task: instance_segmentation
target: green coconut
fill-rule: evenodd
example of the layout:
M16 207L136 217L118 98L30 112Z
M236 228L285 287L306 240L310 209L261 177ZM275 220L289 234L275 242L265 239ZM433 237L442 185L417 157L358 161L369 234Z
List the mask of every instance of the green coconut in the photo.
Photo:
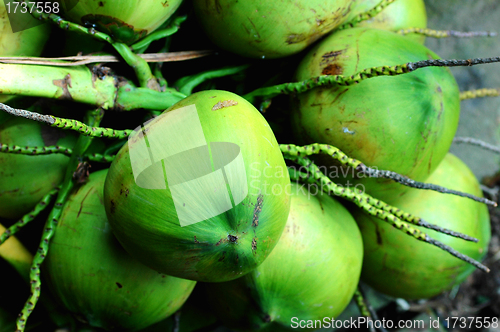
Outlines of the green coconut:
M0 56L39 56L42 52L45 45L50 35L51 26L48 24L43 24L21 31L14 33L12 30L4 1L0 1ZM0 95L0 103L4 103L13 97L8 95ZM5 117L4 112L0 112L0 123L3 117Z
M349 212L335 199L320 192L317 196L308 191L306 186L291 183L291 209L285 229L279 242L267 259L257 268L243 277L229 282L205 284L207 298L216 314L226 326L245 331L259 330L264 331L290 331L308 325L304 322L337 317L349 303L358 285L363 257L363 251L361 235L355 221ZM331 320L327 319L324 323L331 324Z
M89 27L93 27L110 35L114 40L125 43L130 44L144 37L156 29L168 19L172 15L182 2L182 0L103 0L99 1L91 0L58 0L64 13L64 16L75 22Z
M1 1L0 4L0 56L37 56L41 54L46 43L50 35L51 26L48 24L44 24L21 31L13 33L9 20L6 7L5 6L5 2Z
M102 170L91 174L87 183L76 190L65 204L42 271L52 293L68 310L93 326L115 331L136 331L147 327L171 315L181 307L195 286L195 282L161 274L145 266L127 254L115 238L108 223L103 203L103 187L108 170Z
M368 166L384 170L390 170L409 177L417 181L424 181L434 170L449 150L457 128L460 110L459 91L456 81L448 68L427 67L402 75L371 78L349 86L318 87L292 98L292 130L298 142L303 144L324 143L336 146L351 157L360 160ZM312 49L301 62L296 72L297 81L323 75L351 75L366 68L386 65L390 66L428 59L439 59L437 55L424 46L392 32L366 28L354 28L334 33ZM333 181L351 187L359 183L358 188L382 200L391 199L406 192L407 188L391 180L361 177L353 180L356 175L353 169L341 168L327 156L316 159Z
M411 299L429 298L448 290L464 281L475 270L473 266L432 245L412 239L383 221L355 210L353 213L362 233L364 246L364 257L362 275L362 280L380 292L396 297ZM412 189L405 196L390 202L393 206L422 218L430 223L477 238L479 243L470 242L420 227L416 227L425 232L435 239L480 262L486 255L491 235L489 214L486 205L461 197L424 190ZM455 156L448 154L429 178L427 182L482 197L482 193L479 183L468 167Z
M271 129L260 113L243 98L230 92L209 90L193 94L176 104L131 136L111 165L104 189L106 212L115 235L129 253L145 264L163 273L183 278L201 281L224 281L234 279L247 273L264 261L276 244L284 228L289 210L290 199L284 189L289 183L289 177L279 146Z
M366 27L394 31L411 28L427 28L427 15L424 0L398 0L391 4L371 19L362 22L357 25L357 27ZM348 22L356 16L365 12L373 8L379 4L381 0L355 0L353 8L348 17ZM423 44L425 40L425 36L416 34L407 34L406 37Z
M41 199L54 188L60 184L64 176L69 157L61 154L37 155L30 155L7 153L0 152L0 218L17 219L30 212ZM23 147L40 147L57 145L72 148L76 141L75 135L34 121L22 118L12 118L0 124L0 143L7 145L15 145Z
M288 0L284 1L226 0L193 0L193 6L199 23L212 42L223 49L245 57L260 58L278 58L288 56L299 52L344 22L350 10L352 0L336 0L332 1L318 0Z

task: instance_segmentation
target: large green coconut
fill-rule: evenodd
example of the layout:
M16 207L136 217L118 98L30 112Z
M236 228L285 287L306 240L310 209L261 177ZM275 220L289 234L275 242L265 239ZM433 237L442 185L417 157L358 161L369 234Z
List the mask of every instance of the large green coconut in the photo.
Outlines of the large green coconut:
M163 273L183 278L202 281L225 281L239 277L257 267L269 254L276 244L283 230L289 210L290 199L284 189L289 183L289 177L279 146L269 125L258 111L242 97L226 91L203 91L194 94L179 102L131 135L128 142L118 153L110 168L104 189L106 211L115 235L129 253L145 264Z
M459 102L459 90L455 80L448 68L427 67L402 75L371 78L349 86L318 87L292 98L292 129L299 143L326 143L337 147L353 158L359 159L368 166L396 172L422 182L432 173L449 149L458 125L460 107ZM364 28L354 28L334 33L311 50L301 62L296 72L297 81L323 75L351 75L366 68L386 65L390 66L428 59L438 59L438 56L424 46L389 31ZM358 188L380 199L394 199L396 195L404 195L408 188L387 179L362 178L353 180L354 169L341 168L327 156L317 160L333 181L349 186L361 184Z
M42 270L51 291L68 310L93 326L118 331L136 331L155 323L171 315L181 307L195 286L195 282L161 274L143 265L125 252L113 235L107 219L103 203L103 187L108 170L102 170L90 175L89 182L78 188L65 205Z
M283 331L303 330L312 321L321 320L326 328L331 322L331 318L336 317L346 308L356 289L361 270L363 252L361 234L351 214L336 200L321 192L317 196L313 196L304 185L291 184L292 200L290 213L283 235L274 250L264 262L253 271L241 278L229 282L205 284L207 299L215 312L226 326L240 330Z
M94 26L99 30L109 34L114 40L125 43L130 44L144 37L156 29L172 15L182 2L182 0L103 0L99 1L91 0L57 0L61 5L64 16L78 23L89 27Z
M40 200L54 188L58 186L63 179L69 157L61 154L37 155L29 155L0 152L0 218L16 219L31 211ZM0 143L7 145L15 145L23 147L40 147L57 145L72 148L76 141L75 135L34 121L22 118L11 118L0 125Z
M442 250L429 244L415 240L381 220L355 210L354 215L362 233L364 246L364 258L362 274L362 280L381 292L396 297L415 299L432 297L462 282L474 271L474 267ZM390 202L393 206L422 218L430 223L477 238L479 243L469 242L431 230L417 227L437 240L478 261L485 257L491 235L489 215L486 205L465 198L424 190L412 189L405 196ZM426 182L482 197L480 186L473 174L463 162L449 153Z
M242 56L257 58L279 58L298 53L317 40L343 23L350 11L352 0L286 0L282 1L228 0L194 0L193 5L198 21L213 43L224 49Z

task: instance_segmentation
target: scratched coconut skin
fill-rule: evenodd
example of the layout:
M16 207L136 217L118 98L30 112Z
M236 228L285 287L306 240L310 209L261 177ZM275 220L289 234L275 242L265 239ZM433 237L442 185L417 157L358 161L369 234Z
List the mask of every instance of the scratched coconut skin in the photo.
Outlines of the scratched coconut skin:
M291 98L291 114L292 130L299 144L324 143L334 145L351 157L360 160L368 166L396 172L417 181L425 181L448 152L458 125L460 110L459 90L456 81L448 68L423 68L407 74L391 77L387 76L372 78L350 86L319 87ZM392 32L365 28L353 28L334 33L310 50L298 67L295 78L299 81L325 74L348 76L367 68L398 65L429 59L440 59L437 55L424 46ZM361 178L353 179L353 169L342 169L328 157L318 156L317 161L323 166L328 167L326 171L333 181L346 185L361 184L358 188L379 199L385 200L406 194L409 188L388 179Z
M226 0L194 0L193 4L198 21L205 32L214 44L224 49L245 57L262 58L278 58L288 56L299 52L344 22L351 8L352 0L337 0L333 1L315 0L256 1L252 0L242 0L238 1Z
M112 164L105 183L105 206L114 234L128 252L146 265L161 272L182 278L203 281L226 281L239 277L257 267L269 254L276 244L284 228L289 211L290 199L285 189L290 183L288 172L276 139L268 124L259 112L243 98L232 93L223 91L203 91L194 94L179 102L166 112L195 104L207 142L231 142L239 145L243 156L248 187L248 194L244 200L230 210L210 219L180 228L170 190L151 190L138 187L135 183L131 168L128 143L121 149ZM271 189L274 184L280 192L274 195Z
M293 317L298 317L302 320L314 320L326 317L336 317L343 311L350 301L358 284L363 257L363 246L360 232L353 217L341 203L326 194L313 195L307 191L308 186L292 183L291 190L292 201L287 224L278 244L266 260L253 271L241 278L224 283L208 283L203 285L209 302L220 320L228 327L246 331L290 331L290 323Z

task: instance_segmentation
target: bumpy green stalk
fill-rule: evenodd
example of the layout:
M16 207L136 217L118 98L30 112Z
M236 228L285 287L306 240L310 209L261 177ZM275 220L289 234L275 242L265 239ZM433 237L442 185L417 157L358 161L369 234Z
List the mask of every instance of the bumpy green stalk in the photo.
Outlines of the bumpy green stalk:
M362 316L371 318L371 315L365 302L364 298L359 289L359 285L358 288L355 293L354 295L354 299Z
M164 29L158 30L150 34L130 47L132 51L136 51L147 48L151 43L157 40L165 38L174 34L179 30L180 26L187 18L187 16L180 16L176 17L168 27Z
M108 155L102 154L95 153L91 154L84 154L82 158L90 161L106 163L111 163L115 158L115 156L113 155Z
M361 71L350 76L338 75L323 75L298 82L286 83L257 89L243 96L243 97L253 104L256 98L268 99L283 94L292 94L305 92L317 87L335 85L347 86L358 83L364 80L381 76L394 76L408 73L421 68L428 67L443 67L470 66L480 64L500 62L500 57L493 57L491 58L479 58L463 60L458 60L454 59L448 60L444 59L436 60L426 60L415 62L410 62L405 64L393 66L383 66L368 68Z
M197 74L179 79L174 85L178 87L180 92L186 95L190 95L195 87L204 82L211 79L227 76L233 75L247 69L250 65L241 65L239 66L225 67L225 68L213 70L208 71Z
M455 231L444 228L434 224L429 223L423 219L412 214L401 210L382 201L367 195L366 199L368 203L375 207L383 210L390 213L403 220L412 224L426 228L431 229L444 234L455 237L460 238L464 240L474 242L478 242L478 239L469 236Z
M82 122L72 119L56 118L58 117L51 116L54 121L50 126L57 127L63 129L76 131L85 136L96 137L100 137L113 138L120 139L128 137L134 130L117 130L109 128L96 127L92 127L87 125Z
M292 144L286 145L282 144L280 147L281 151L286 155L294 157L297 156L307 156L319 154L326 154L343 164L352 167L358 173L362 173L374 178L387 178L406 186L418 189L429 190L435 191L446 194L451 194L462 197L465 197L488 205L497 206L497 203L490 200L472 195L467 193L461 192L432 184L415 181L392 171L380 170L369 167L365 165L360 161L349 157L339 149L330 145L315 143L304 146L297 146Z
M93 127L77 120L61 118L50 115L45 115L25 110L15 109L0 103L0 109L12 115L22 117L47 124L53 127L61 128L61 129L77 131L84 136L93 137L98 137L115 138L119 139L128 137L133 130L117 130L109 128Z
M331 145L325 144L314 143L309 145L302 146L298 146L293 144L280 144L280 149L283 154L294 157L307 156L319 154L325 154L338 161L342 164L350 166L356 169L363 163L358 160L349 157L339 149Z
M57 224L62 212L63 205L67 200L75 184L73 176L82 156L90 145L93 137L81 135L77 141L70 159L64 179L55 202L54 207L51 211L46 222L39 247L33 259L30 274L31 294L17 320L17 328L16 332L23 332L26 326L27 320L34 308L40 296L41 287L40 272L40 268L49 250L49 243L55 232ZM101 110L91 112L87 113L85 122L90 126L98 125L101 119L103 114Z
M311 160L306 157L284 157L294 161L306 169L316 181L317 185L326 193L341 197L352 202L362 209L364 212L376 217L387 222L397 229L413 237L418 240L431 244L444 250L456 257L486 272L490 272L487 267L469 257L458 252L452 248L430 237L425 233L403 221L399 217L385 209L378 208L370 202L377 201L367 194L361 191L357 191L334 183L325 175L321 171Z
M464 100L471 99L486 97L495 97L500 96L500 89L495 89L485 88L483 89L464 91L460 92L460 100Z
M355 17L350 21L340 26L337 30L341 30L354 27L355 26L364 21L371 19L391 4L397 0L382 0L380 3L373 8L363 13L362 13Z
M492 37L497 35L497 32L482 31L478 31L464 32L452 30L436 30L424 28L409 28L405 29L402 29L395 32L403 35L410 34L416 34L423 35L427 37L440 38L455 37L459 38L480 37Z
M56 154L56 153L65 155L70 156L72 152L72 149L60 146L53 146L33 147L25 146L9 145L0 143L0 152L5 153L9 153L29 155L41 155Z
M298 170L294 167L289 166L286 168L288 168L289 176L292 183L294 181L297 182L312 184L316 184L316 179L309 174Z
M373 310L372 309L366 301L360 285L358 285L358 287L355 293L354 294L353 298L356 304L361 315L365 317L370 321L373 321L374 318L372 314ZM372 323L369 327L370 332L377 332Z
M366 299L366 298L360 283L353 297L355 301L362 316L367 317L368 320L373 320L378 321L379 319L377 313ZM369 326L370 332L377 332L373 324ZM387 330L382 326L377 328L381 332L387 332Z
M475 138L467 137L455 137L453 141L455 143L464 143L480 147L484 149L495 153L500 154L500 147L493 145Z
M415 225L434 230L441 233L468 241L474 242L478 242L478 239L469 236L461 233L446 229L434 224L429 223L423 219L401 210L382 201L364 194L366 202L375 208L383 210L391 214L404 221ZM317 184L317 179L311 174L305 173L289 167L290 180L305 183ZM290 159L290 157L285 157L286 159Z
M7 153L21 154L28 155L39 155L56 154L54 153L62 154L67 156L71 156L74 151L70 148L59 146L28 147L24 147L15 145L8 145L0 143L0 152ZM115 157L116 156L96 153L91 154L85 154L83 158L91 161L102 162L112 162Z
M55 188L43 197L40 202L36 205L32 211L25 215L18 221L11 226L5 231L0 235L0 246L9 238L14 235L31 221L33 220L47 207L58 192L60 188Z

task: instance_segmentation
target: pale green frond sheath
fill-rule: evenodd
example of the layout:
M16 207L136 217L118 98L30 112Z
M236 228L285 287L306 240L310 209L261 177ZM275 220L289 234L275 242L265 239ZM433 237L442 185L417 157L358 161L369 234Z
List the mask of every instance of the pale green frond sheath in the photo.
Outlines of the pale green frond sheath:
M91 161L105 163L111 163L115 158L115 156L114 155L110 155L94 153L92 154L84 154L82 158Z

